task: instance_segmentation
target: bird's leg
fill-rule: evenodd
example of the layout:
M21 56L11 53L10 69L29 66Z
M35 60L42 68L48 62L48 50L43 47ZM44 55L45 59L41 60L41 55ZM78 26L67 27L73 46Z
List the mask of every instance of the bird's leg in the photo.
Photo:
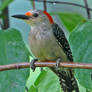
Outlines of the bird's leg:
M34 64L37 60L38 62L38 59L34 59L30 62L30 66L34 73L36 67L35 66Z
M59 67L61 60L59 57L56 61L56 68L55 66L57 72L59 69Z

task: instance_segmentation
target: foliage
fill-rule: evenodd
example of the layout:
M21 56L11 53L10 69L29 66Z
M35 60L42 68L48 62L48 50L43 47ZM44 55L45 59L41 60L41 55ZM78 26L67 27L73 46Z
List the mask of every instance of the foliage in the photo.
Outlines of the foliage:
M75 13L58 13L59 19L60 17L61 23L62 21L64 25L65 25L69 32L71 32L76 26L77 25L81 22L86 20L79 14Z
M42 69L41 74L40 72L36 79L33 83L32 85L31 83L31 85L28 92L44 92L42 91L47 92L52 92L50 91L55 92L61 92L61 91L58 78L57 77L50 69L47 68L43 70ZM37 74L36 72L35 75ZM31 79L30 82L32 81ZM33 76L33 75L32 74L32 76ZM30 83L29 84L30 86Z
M14 70L10 71L0 72L0 92L24 92L26 83L26 79L27 81L27 84L28 92L52 92L50 91L57 92L61 92L61 91L58 79L57 77L50 69L46 68L42 71L41 72L39 68L38 67L34 73L30 70L30 74L29 79L28 76L29 72L28 69L18 70ZM54 13L57 14L59 16L60 20L65 26L71 34L69 39L71 48L73 53L74 61L78 62L82 62L91 63L90 61L92 60L92 39L91 41L92 33L92 22L90 21L86 22L84 18L80 15L75 13L63 13L59 12L61 13ZM29 61L29 57L30 55L24 43L20 33L16 30L14 29L11 29L7 30L0 30L0 65L9 64L24 61ZM75 72L75 74L79 84L80 92L92 92L87 90L92 90L92 83L91 74L91 70L78 69L76 69ZM0 11L4 10L13 0L4 0L1 6L0 7ZM33 59L31 56L31 60ZM79 24L81 25L78 25ZM27 79L28 78L28 81Z
M70 40L71 48L73 53L74 59L76 62L80 62L82 63L86 62L87 63L91 63L92 59L92 21L88 21L86 22L81 24L75 28L73 32L72 32L70 36ZM75 72L76 76L76 77L81 85L85 86L84 87L92 90L92 70L76 69L76 74Z
M29 53L27 49L26 48L21 35L17 30L13 29L8 29L10 30L0 30L0 65L9 64L20 62L27 61L29 61ZM28 77L29 73L28 69L24 69L20 70L15 70L0 72L0 92L23 92L25 88L26 81Z
M54 15L58 15L59 19L60 19L61 23L63 23L66 28L67 28L69 32L72 32L73 30L76 26L77 25L81 23L79 22L83 22L87 20L82 16L80 14L67 12L62 12L54 13L56 12L50 14Z
M0 7L0 11L4 10L13 0L2 0L2 3Z

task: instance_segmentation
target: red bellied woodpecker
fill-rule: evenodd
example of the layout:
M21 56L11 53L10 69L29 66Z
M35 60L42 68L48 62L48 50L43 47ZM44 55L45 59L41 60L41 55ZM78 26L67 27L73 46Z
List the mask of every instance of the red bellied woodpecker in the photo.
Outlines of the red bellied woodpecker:
M29 34L29 42L31 49L31 50L33 54L38 60L43 61L47 61L45 60L50 61L48 60L54 61L58 61L56 60L60 59L60 61L66 61L68 62L73 61L71 50L68 42L62 29L62 28L59 27L58 24L56 24L53 20L53 19L50 15L50 14L45 11L39 10L32 10L28 12L23 15L14 15L13 17L17 18L22 19L28 24L31 26L31 30ZM58 76L60 80L60 83L64 92L71 92L76 91L74 92L79 92L78 86L76 80L74 76L73 71L71 68L59 68L58 70L54 70L56 69L52 68L51 69L55 71Z

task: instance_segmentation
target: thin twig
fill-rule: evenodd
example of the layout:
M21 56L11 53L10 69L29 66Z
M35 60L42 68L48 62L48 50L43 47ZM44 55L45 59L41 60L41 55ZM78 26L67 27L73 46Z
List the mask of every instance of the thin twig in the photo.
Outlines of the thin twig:
M91 17L90 10L87 8L89 8L87 0L84 0L85 6L86 8L87 6L86 10L88 18L89 20Z
M44 10L47 11L47 9L46 0L43 1Z
M26 62L21 63L12 64L4 65L0 65L0 71L10 70L15 69L21 69L26 68L30 68L30 63ZM80 63L64 62L61 62L60 65L60 67L63 67L68 68L66 67L73 68L86 69L92 69L92 64ZM35 66L38 67L52 67L56 66L56 62L52 61L47 62L45 61L43 62L35 62Z
M47 0L46 3L50 3L54 4L54 3L58 4L62 4L71 5L83 8L86 8L90 10L91 12L92 10L92 9L82 5L69 2L65 2L57 1L49 1ZM43 0L35 0L35 1L39 2L43 2ZM32 0L30 0L32 1L34 0Z
M8 5L2 12L3 17L4 15L3 22L3 29L5 29L9 28L9 16L8 9Z
M35 7L35 0L33 0L32 5L33 5L33 9L37 9Z

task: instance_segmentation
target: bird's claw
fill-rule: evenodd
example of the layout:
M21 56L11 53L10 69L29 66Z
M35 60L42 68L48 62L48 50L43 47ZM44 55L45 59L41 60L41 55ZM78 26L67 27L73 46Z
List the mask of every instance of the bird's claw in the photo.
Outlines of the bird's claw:
M30 62L30 66L34 73L36 66L34 64L37 60L38 62L38 59L34 59Z
M59 67L61 60L60 58L56 60L56 68L55 66L57 72L59 69Z

